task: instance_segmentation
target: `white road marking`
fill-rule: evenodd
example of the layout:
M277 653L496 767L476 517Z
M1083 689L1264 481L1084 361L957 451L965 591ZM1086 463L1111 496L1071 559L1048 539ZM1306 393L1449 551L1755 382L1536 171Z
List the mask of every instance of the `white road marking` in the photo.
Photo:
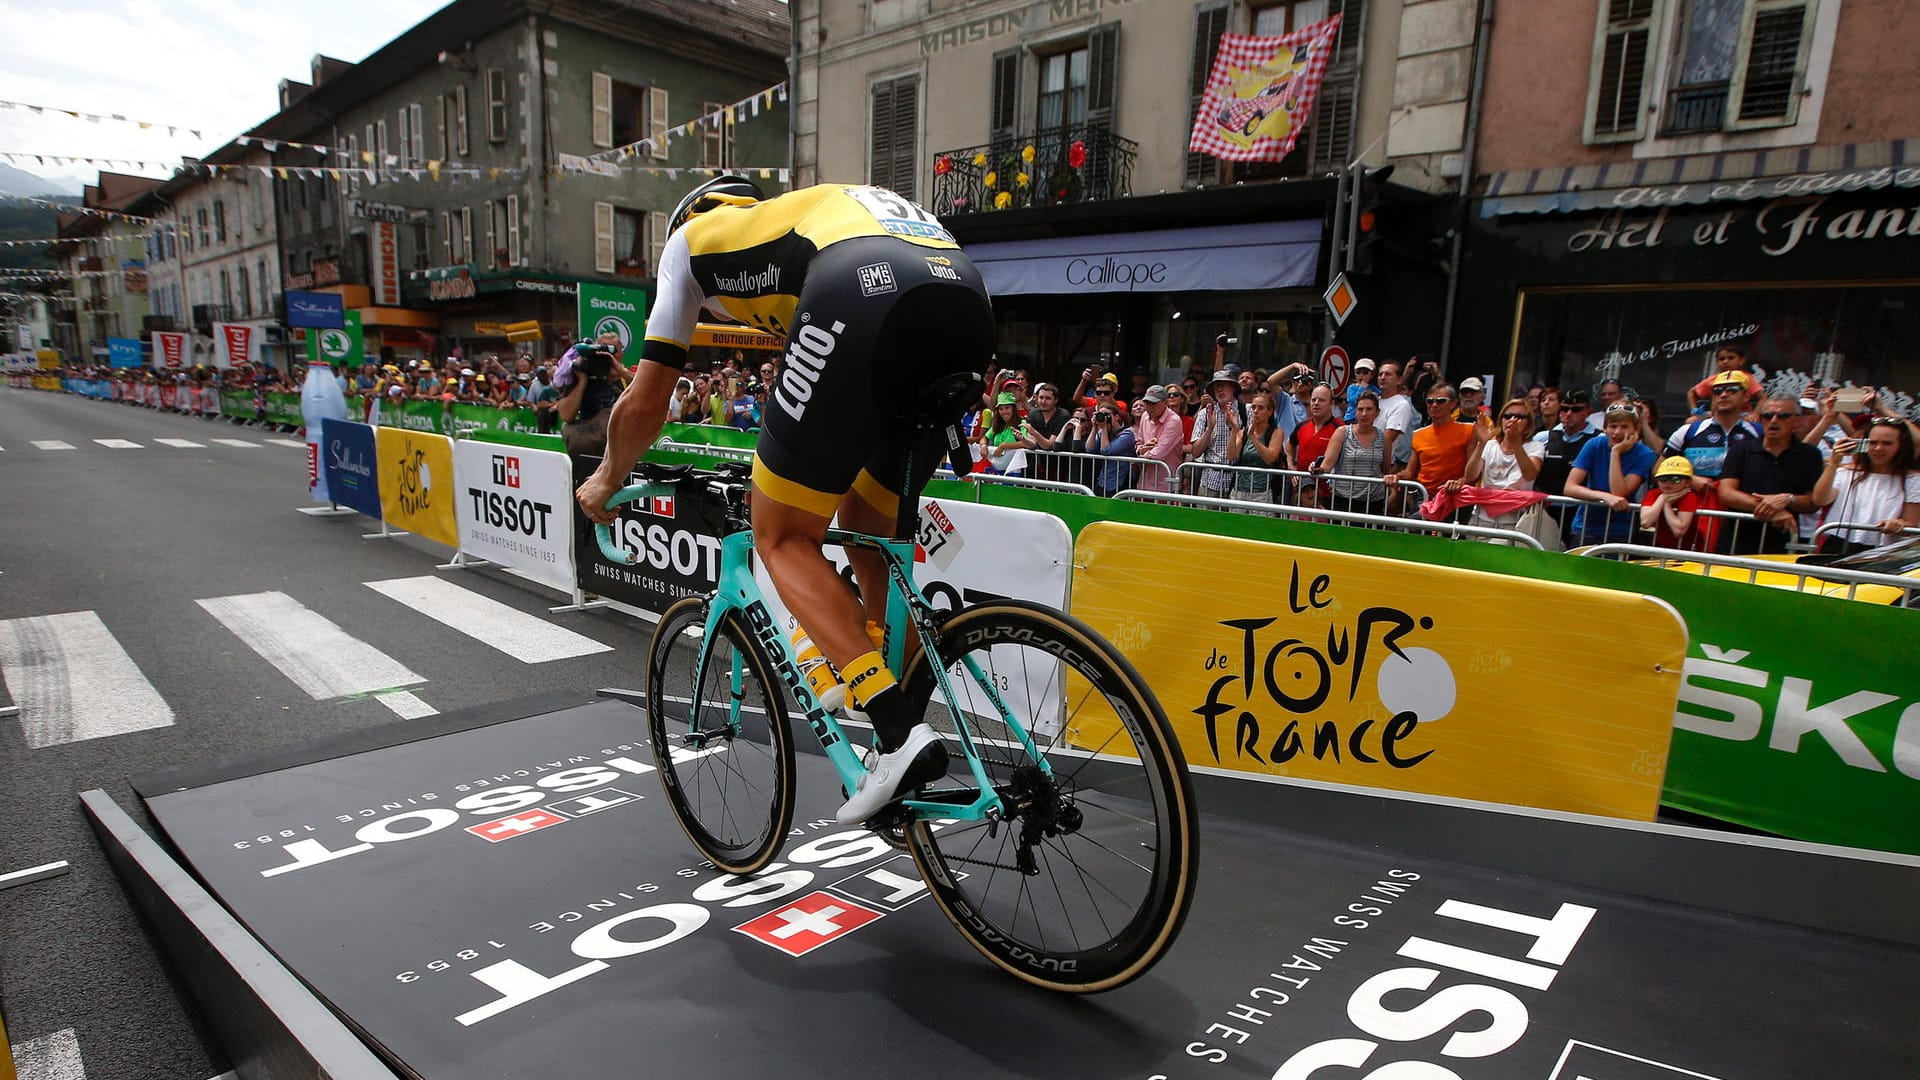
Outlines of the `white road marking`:
M364 583L370 588L416 610L516 659L529 663L539 663L610 651L612 647L434 576L423 576Z
M228 446L246 448L257 448L259 444L246 440L229 438L215 438L211 440L215 443Z
M125 439L115 438L106 438L104 439L93 439L94 442L104 447L112 449L142 449L142 444Z
M339 626L283 593L276 591L198 600L198 604L220 621L224 626L316 700L383 691L428 681L386 654L344 632Z
M0 621L0 673L19 708L19 717L28 747L36 748L172 725L175 715L95 612L86 611Z
M205 444L191 440L176 438L156 438L156 442L166 446L178 448L203 448Z
M429 705L410 691L396 691L377 695L375 699L402 719L415 719L438 714L438 710Z
M74 446L67 442L59 440L32 440L32 444L39 450L73 450Z
M20 1080L86 1080L75 1029L68 1028L14 1045L12 1049L14 1064Z
M286 446L304 448L307 444L304 440L300 440L288 438L275 437L263 439L266 443Z

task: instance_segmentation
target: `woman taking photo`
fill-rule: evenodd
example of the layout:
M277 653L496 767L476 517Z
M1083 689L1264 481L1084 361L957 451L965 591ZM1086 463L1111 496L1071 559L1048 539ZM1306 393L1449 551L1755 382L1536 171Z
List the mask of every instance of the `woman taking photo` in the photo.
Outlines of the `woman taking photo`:
M1261 470L1286 468L1286 440L1274 420L1274 399L1270 392L1261 389L1248 400L1248 418L1245 427L1233 423L1227 460L1240 468L1234 472L1229 498L1238 501L1272 503L1273 475ZM1229 405L1226 411L1230 415L1233 408Z
M1840 440L1835 445L1811 494L1817 506L1827 507L1827 521L1869 523L1872 529L1846 529L1827 534L1822 545L1821 554L1847 555L1887 543L1905 528L1920 525L1920 473L1913 472L1915 449L1909 426L1897 418L1877 417L1870 422L1861 438Z
M1318 471L1334 474L1336 478L1327 481L1330 489L1330 508L1338 511L1384 515L1391 482L1385 476L1385 431L1377 427L1380 404L1379 394L1367 389L1354 400L1354 420L1334 433L1318 465ZM1375 478L1379 479L1345 479L1340 477Z
M996 396L994 409L987 425L983 440L989 471L1009 476L1024 476L1026 462L1024 451L1027 445L1023 438L1018 414L1018 398L1014 392L1004 391Z

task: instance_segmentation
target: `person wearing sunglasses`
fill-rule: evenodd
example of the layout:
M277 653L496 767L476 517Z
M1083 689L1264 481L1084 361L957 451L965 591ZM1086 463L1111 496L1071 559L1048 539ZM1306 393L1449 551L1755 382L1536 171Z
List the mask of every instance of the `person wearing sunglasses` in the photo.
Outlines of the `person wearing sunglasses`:
M1729 452L1722 466L1719 490L1720 500L1728 509L1752 515L1755 524L1743 522L1722 531L1715 549L1724 554L1784 553L1799 533L1799 515L1816 509L1813 492L1825 465L1819 450L1795 437L1794 425L1802 409L1794 397L1766 397L1758 409L1763 437Z
M1630 402L1618 401L1605 408L1602 431L1605 437L1588 442L1581 450L1569 472L1563 493L1586 503L1575 510L1571 528L1575 545L1627 541L1633 526L1632 506L1656 463L1656 453L1641 442L1641 416Z
M1398 479L1418 481L1431 496L1449 483L1463 478L1470 449L1474 449L1474 424L1460 423L1456 418L1458 396L1453 387L1445 382L1436 382L1427 393L1425 404L1431 421L1429 425L1412 433L1411 448L1406 465L1398 475ZM1461 510L1462 521L1466 512Z
M1694 528L1702 497L1693 490L1694 469L1685 455L1673 454L1661 459L1654 468L1654 487L1645 494L1640 514L1640 527L1655 534L1654 544L1659 547L1688 550L1702 550L1702 538Z
M1532 412L1525 398L1513 398L1504 403L1497 413L1497 429L1476 424L1474 437L1479 451L1468 456L1463 481L1466 485L1506 491L1531 491L1541 465L1529 441L1532 433ZM1511 529L1515 526L1525 507L1490 515L1484 506L1474 505L1468 524Z

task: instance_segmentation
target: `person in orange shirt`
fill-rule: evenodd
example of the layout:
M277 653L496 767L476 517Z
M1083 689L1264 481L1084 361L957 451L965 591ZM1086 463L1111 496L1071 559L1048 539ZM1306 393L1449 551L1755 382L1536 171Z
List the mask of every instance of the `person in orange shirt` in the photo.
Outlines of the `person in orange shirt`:
M1438 383L1428 390L1425 402L1432 423L1412 433L1408 463L1398 476L1402 480L1416 480L1431 494L1450 481L1464 478L1469 449L1479 449L1474 437L1475 425L1454 419L1459 395L1450 384Z

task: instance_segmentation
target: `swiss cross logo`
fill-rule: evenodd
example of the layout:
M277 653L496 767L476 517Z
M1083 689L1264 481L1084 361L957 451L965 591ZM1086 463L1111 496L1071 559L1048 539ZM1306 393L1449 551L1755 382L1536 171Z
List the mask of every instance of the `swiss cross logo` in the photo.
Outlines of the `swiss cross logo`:
M879 913L849 899L818 891L736 927L735 930L794 957L799 957L881 917Z
M516 489L520 487L520 463L517 456L494 455L492 459L493 482L497 485Z
M565 822L568 818L540 809L535 809L467 827L466 831L491 842L498 842L556 824Z
M675 497L671 495L651 497L649 508L651 513L656 516L671 519L675 517Z

